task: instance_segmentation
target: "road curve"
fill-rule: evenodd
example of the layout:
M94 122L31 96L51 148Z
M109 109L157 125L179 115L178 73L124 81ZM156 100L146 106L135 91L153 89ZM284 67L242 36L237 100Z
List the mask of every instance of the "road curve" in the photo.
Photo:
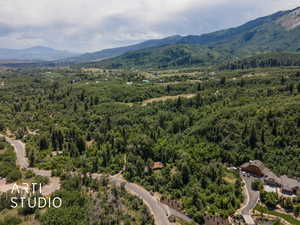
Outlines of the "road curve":
M155 223L157 225L170 225L170 223L168 219L169 216L174 216L188 222L192 221L193 220L180 212L174 209L173 209L157 200L153 195L151 195L149 191L138 185L127 181L121 176L120 175L116 175L114 176L110 176L109 178L110 182L114 184L119 186L123 183L125 188L130 194L134 195L143 200L143 201L148 207L150 211L154 217ZM104 175L102 174L95 173L91 175L93 179L98 179L100 178Z
M120 185L123 183L125 184L125 187L128 192L138 197L143 200L145 204L146 204L153 215L154 217L155 223L158 225L170 225L170 223L168 219L168 213L163 204L156 200L148 191L141 187L135 184L131 183L128 182L121 177L113 176L110 177L111 182Z
M41 194L46 196L51 194L60 189L60 179L57 177L52 177L51 175L51 171L47 170L42 170L35 168L30 168L29 165L28 159L26 156L25 144L22 141L13 139L6 137L6 141L12 145L13 146L16 153L17 159L17 164L21 169L25 169L30 170L35 174L41 176L48 177L49 179L49 184L43 186Z
M173 215L174 216L182 219L189 222L193 220L192 219L162 203L155 198L146 190L140 186L133 183L130 183L120 176L110 176L109 178L111 182L117 185L125 184L125 187L128 192L138 197L143 200L143 202L147 205L154 217L155 223L157 225L170 225L168 217ZM40 170L36 168L30 168L28 160L26 156L25 144L21 141L12 139L6 137L6 141L10 143L14 147L17 157L17 163L21 169L27 169L33 171L37 175L48 177L50 181L49 185L45 185L42 189L42 195L48 195L60 189L60 179L56 177L51 177L51 171L45 170ZM92 174L92 178L97 179L104 175L101 174Z

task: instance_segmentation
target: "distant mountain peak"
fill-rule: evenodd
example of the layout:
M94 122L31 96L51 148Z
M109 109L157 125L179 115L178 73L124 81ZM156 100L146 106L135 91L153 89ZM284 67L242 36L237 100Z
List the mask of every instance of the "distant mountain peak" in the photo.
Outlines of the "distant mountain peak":
M290 11L289 13L283 16L277 20L277 23L288 30L291 30L296 28L300 26L300 7L299 7L295 9Z
M73 53L71 52L58 50L44 46L34 46L29 48L23 49L6 49L0 48L0 60L19 60L24 61L22 60L31 61L47 61L58 60L66 58L73 57L78 55L77 53Z

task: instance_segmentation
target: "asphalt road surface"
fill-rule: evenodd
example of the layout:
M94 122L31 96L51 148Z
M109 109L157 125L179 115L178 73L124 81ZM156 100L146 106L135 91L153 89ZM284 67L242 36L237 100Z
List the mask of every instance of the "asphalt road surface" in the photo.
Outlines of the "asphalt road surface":
M252 190L251 183L257 178L251 177L243 176L243 180L245 181L249 199L248 203L243 209L241 212L242 215L250 215L250 211L255 207L258 201L259 197L259 192L257 191Z
M22 142L18 140L11 139L6 137L6 141L11 144L14 148L16 153L17 159L17 165L19 165L21 169L25 169L29 168L29 163L26 157L25 144Z
M247 225L255 225L255 223L251 215L251 211L256 205L259 199L259 192L252 189L252 183L256 178L250 176L244 175L242 175L242 179L244 180L248 198L247 204L245 205L241 211L241 214L245 221Z
M170 225L170 223L168 219L168 214L164 206L158 201L147 191L141 187L135 184L127 182L123 179L119 177L110 177L111 181L116 184L121 185L119 184L125 183L125 187L128 192L138 197L144 201L144 202L149 208L154 217L156 225Z

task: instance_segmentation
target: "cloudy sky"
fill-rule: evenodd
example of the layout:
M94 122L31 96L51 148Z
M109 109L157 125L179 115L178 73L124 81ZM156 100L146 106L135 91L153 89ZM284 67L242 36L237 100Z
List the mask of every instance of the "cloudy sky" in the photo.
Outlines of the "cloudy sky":
M159 38L176 34L184 35L191 34L200 34L239 25L252 19L282 10L292 9L300 5L300 0L0 0L0 48L22 48L40 45L80 52L99 50L105 48L122 46L154 38Z

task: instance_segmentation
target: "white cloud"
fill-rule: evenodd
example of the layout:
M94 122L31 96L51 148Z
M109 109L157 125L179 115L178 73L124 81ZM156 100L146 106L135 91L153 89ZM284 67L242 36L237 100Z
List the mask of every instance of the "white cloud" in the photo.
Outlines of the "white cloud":
M61 49L77 50L96 50L108 47L119 46L152 38L156 38L176 34L198 34L238 25L256 17L266 15L281 10L291 9L298 6L298 0L242 0L144 0L112 0L108 1L100 0L0 0L0 47L28 47L38 44L42 44Z

